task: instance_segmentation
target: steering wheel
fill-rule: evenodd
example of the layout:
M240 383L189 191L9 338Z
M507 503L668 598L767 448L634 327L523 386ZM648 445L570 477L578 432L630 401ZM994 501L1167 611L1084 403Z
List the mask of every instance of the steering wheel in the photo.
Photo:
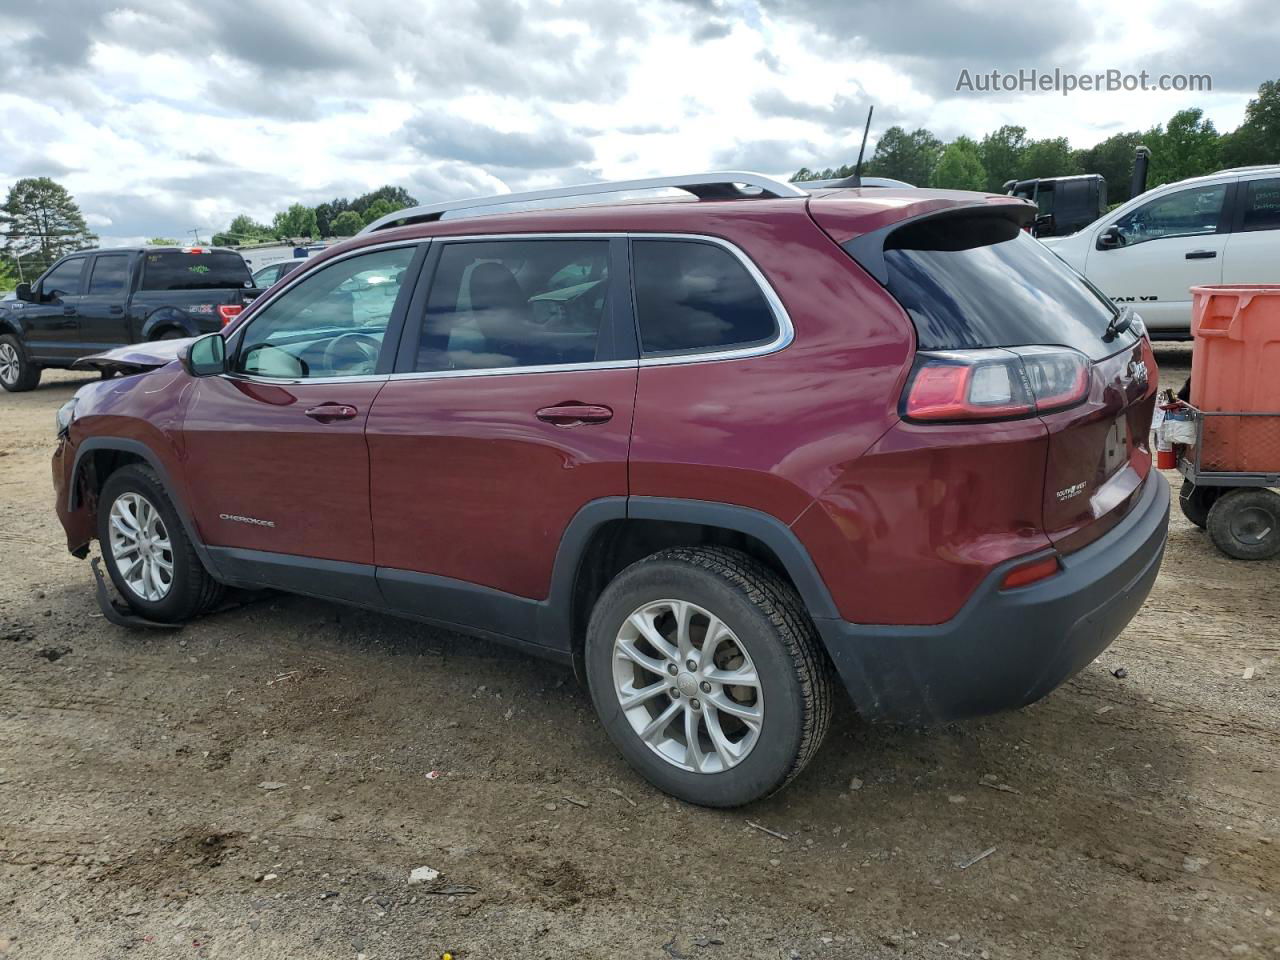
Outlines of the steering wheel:
M344 333L333 339L323 350L324 368L329 371L348 373L373 373L382 347L380 340L367 334L359 333Z

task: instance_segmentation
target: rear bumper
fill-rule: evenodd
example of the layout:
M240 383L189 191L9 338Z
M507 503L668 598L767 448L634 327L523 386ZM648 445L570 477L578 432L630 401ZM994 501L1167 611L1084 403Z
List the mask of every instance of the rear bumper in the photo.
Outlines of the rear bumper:
M857 708L865 718L905 722L925 722L955 719L1019 707L1040 699L1088 664L1118 636L1144 602L1158 573L1166 541L1170 501L1168 483L1158 471L1151 470L1135 508L1111 531L1086 547L1062 558L1062 571L1050 579L1015 590L998 589L1008 566L994 570L954 618L940 625L903 627L858 625L839 620L816 620L830 655Z

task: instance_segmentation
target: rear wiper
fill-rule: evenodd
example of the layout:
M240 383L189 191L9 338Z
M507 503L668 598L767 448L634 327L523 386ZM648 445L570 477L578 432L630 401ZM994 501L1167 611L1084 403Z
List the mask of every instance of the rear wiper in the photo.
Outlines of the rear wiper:
M1104 341L1109 341L1130 328L1133 323L1135 316L1134 307L1126 306L1111 318L1103 335Z

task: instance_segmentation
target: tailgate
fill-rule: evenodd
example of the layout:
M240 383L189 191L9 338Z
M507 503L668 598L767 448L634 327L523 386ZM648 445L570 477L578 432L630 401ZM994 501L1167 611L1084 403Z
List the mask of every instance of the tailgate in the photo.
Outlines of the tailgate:
M1116 525L1131 509L1152 466L1148 440L1157 390L1158 374L1149 341L1145 338L1093 364L1092 383L1087 400L1078 406L1041 416L1049 431L1044 497L1044 529L1059 551L1068 553L1092 542Z

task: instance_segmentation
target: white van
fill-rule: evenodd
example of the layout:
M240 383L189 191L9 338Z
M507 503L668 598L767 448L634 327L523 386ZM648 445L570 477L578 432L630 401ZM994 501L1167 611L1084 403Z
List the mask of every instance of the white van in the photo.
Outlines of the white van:
M1232 169L1155 188L1135 198L1070 236L1050 238L1041 241L1118 303L1133 304L1153 338L1182 339L1190 337L1191 301L1189 290L1193 285L1225 283L1280 283L1280 164Z

